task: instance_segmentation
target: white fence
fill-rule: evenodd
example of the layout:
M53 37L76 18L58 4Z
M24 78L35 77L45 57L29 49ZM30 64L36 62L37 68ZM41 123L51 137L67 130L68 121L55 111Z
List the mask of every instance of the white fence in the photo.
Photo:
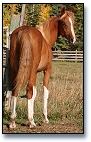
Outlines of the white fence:
M77 51L53 51L53 60L57 60L66 61L76 61L74 62L81 61L82 63L83 59L83 51L79 51L75 50Z
M8 49L9 39L8 41L9 35L9 28L10 27L7 26L3 27L3 31L4 29L6 33L6 45L3 46L3 71L5 72L6 71L5 75L2 77L6 78L4 80L3 87L7 87L8 79L7 80L7 75L8 61L9 56L8 53ZM3 72L3 74L4 74L4 73Z
M9 27L7 26L2 28L4 29L2 30L5 30L6 34L6 45L3 45L3 102L4 100L5 95L7 99L8 98L10 97L10 90L9 92L10 88L9 90L10 82L11 84L9 77L10 79L9 74L10 70L9 63ZM2 105L7 106L7 104L5 103ZM9 106L10 108L10 105Z
M53 51L53 60L67 61L76 61L77 62L78 61L83 62L83 51ZM6 58L6 51L7 49L4 45L3 50L3 60L7 59Z

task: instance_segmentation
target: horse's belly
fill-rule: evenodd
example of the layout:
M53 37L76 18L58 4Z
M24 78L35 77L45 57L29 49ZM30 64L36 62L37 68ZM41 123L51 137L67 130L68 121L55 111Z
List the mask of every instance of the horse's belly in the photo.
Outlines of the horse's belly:
M41 58L37 71L41 71L46 69L48 62L48 55L43 55Z

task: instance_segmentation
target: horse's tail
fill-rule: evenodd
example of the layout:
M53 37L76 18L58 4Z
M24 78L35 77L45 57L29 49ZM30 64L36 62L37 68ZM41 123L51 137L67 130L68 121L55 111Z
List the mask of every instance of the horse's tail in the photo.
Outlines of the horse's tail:
M32 58L31 45L31 41L29 35L25 33L26 34L22 34L21 38L19 40L19 47L16 48L19 48L20 46L20 50L18 54L19 54L19 62L18 69L16 77L14 81L14 88L13 88L16 93L20 93L18 92L25 87L29 79L31 71L32 65Z

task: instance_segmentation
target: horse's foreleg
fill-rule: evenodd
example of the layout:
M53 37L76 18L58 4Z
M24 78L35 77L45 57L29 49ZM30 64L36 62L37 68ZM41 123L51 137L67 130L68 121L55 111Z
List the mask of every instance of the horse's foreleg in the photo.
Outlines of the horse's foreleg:
M49 121L47 117L47 102L49 93L48 89L48 85L51 72L51 68L52 67L48 68L49 69L45 71L44 74L44 84L43 82L44 86L44 90L43 95L44 105L43 112L45 119L44 117L44 122L47 123L49 123Z
M28 115L29 127L31 128L37 125L35 124L33 116L34 114L34 102L36 95L37 91L36 93L36 86L35 88L36 80L36 75L35 74L31 74L31 77L28 84L27 88L27 92L28 106Z
M37 125L35 123L34 120L33 116L34 114L34 102L36 95L36 88L37 87L33 86L33 94L31 99L28 99L28 115L29 127L31 128Z
M43 113L45 118L44 119L44 123L49 123L49 121L47 117L47 102L49 93L48 89L44 86L44 90L43 95L44 104Z
M11 128L15 128L16 126L15 122L16 114L16 105L17 97L16 96L12 96L11 101L11 122L9 127Z

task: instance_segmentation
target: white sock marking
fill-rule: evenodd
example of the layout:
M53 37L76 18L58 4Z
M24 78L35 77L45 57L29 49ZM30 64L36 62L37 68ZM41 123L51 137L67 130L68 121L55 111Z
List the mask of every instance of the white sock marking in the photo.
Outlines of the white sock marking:
M31 124L32 125L35 126L34 119L33 121L34 108L34 102L36 95L37 91L36 93L36 88L37 87L33 86L33 95L31 99L29 100L28 101L28 119ZM31 126L31 127L32 127L33 126Z
M13 120L16 116L16 105L17 97L13 96L12 95L11 104L11 112L12 112L11 117Z
M11 91L7 91L6 98L10 98L12 93Z
M44 106L43 113L45 117L45 121L48 123L49 122L47 116L47 101L49 93L49 92L45 86L44 87L44 97L43 95L44 101Z
M69 16L69 21L71 25L71 30L73 38L73 45L76 41L76 36L75 35L73 26L71 18Z

